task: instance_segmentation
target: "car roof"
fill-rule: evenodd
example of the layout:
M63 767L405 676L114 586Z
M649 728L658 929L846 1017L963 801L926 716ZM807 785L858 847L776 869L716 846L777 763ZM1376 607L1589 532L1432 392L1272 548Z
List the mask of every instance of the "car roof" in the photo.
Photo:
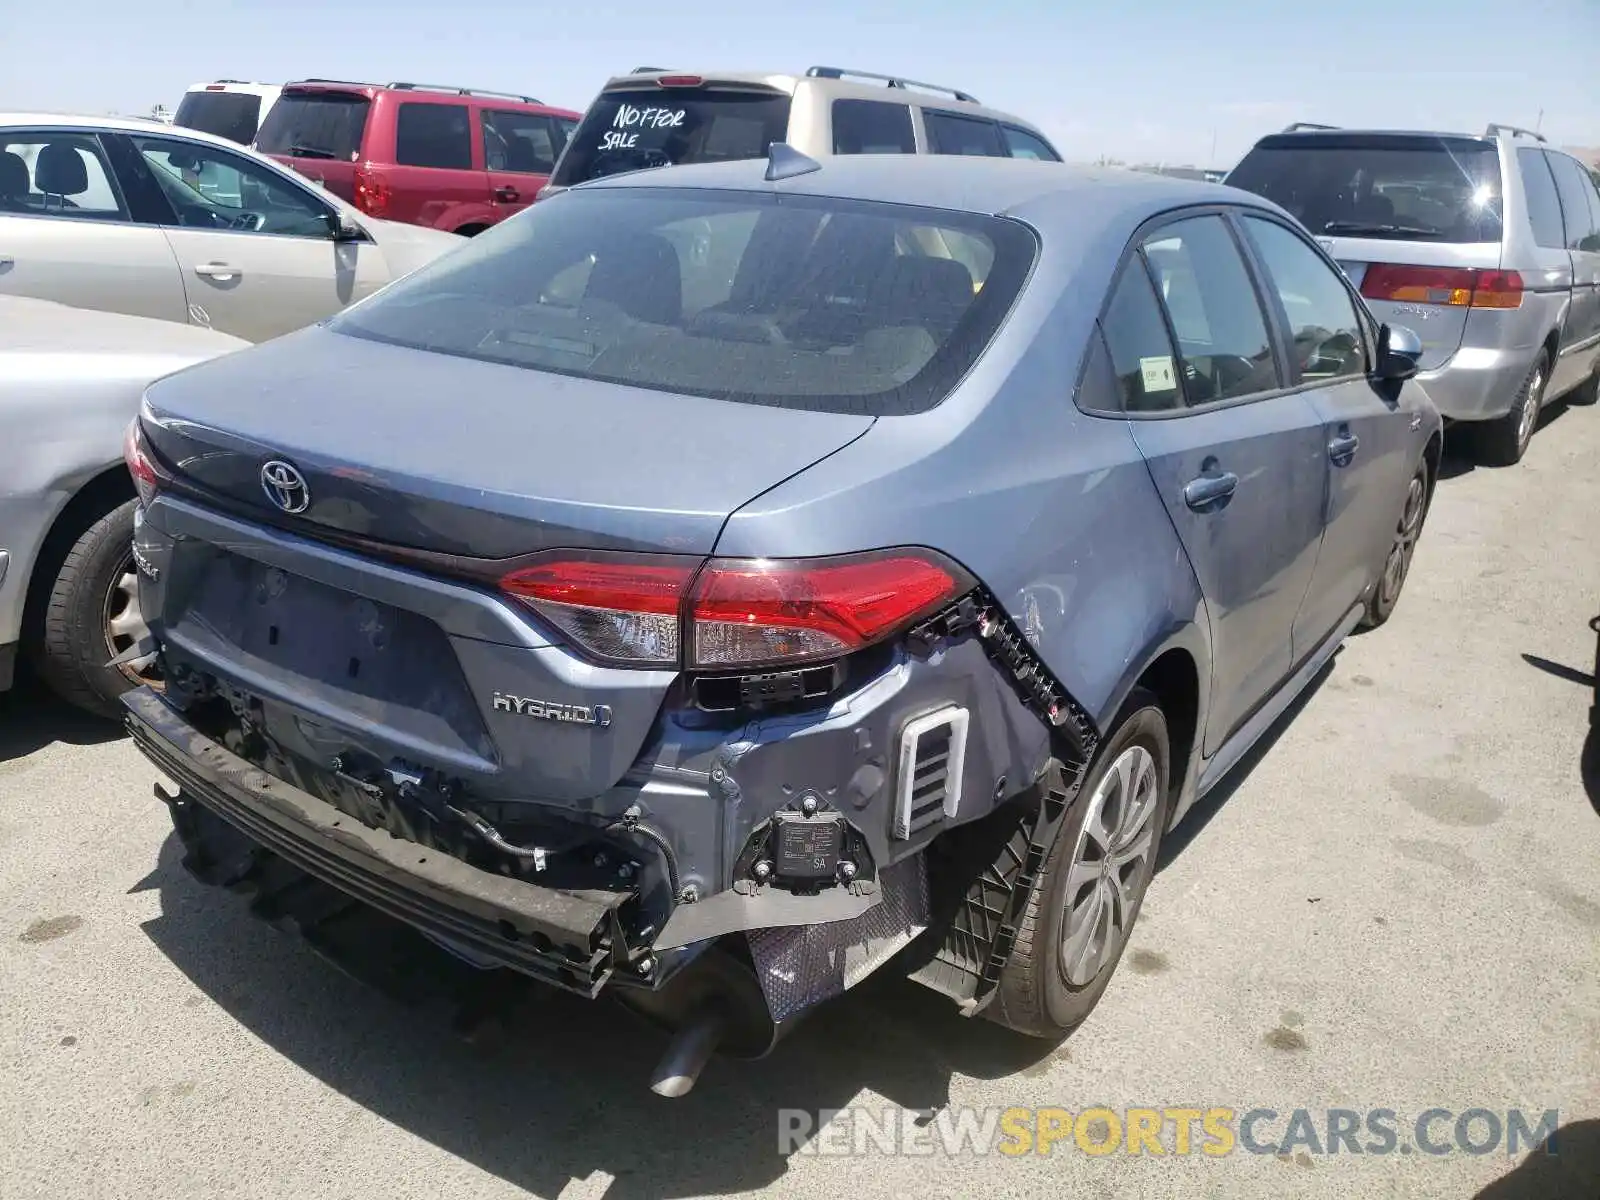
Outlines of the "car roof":
M1120 168L1079 167L1033 160L968 156L886 155L824 156L820 170L789 177L776 184L764 181L767 159L664 167L604 177L577 186L574 191L640 187L785 191L811 195L923 206L979 214L1012 215L1026 220L1042 204L1070 200L1075 211L1099 219L1111 212L1151 214L1184 206L1223 203L1280 211L1276 205L1256 195L1223 185L1157 175Z
M375 98L380 92L424 99L431 103L439 100L452 101L464 104L475 102L488 106L525 108L575 119L582 118L580 112L524 95L483 89L460 88L404 82L366 82L318 78L303 78L289 81L282 86L284 92L297 94L327 92L338 92Z
M1347 137L1369 138L1380 137L1467 140L1492 144L1494 139L1481 133L1434 130L1417 130L1375 127L1302 130L1287 130L1266 135L1258 140L1258 144L1312 144L1318 141L1336 142Z
M0 112L0 128L69 126L113 132L148 133L159 131L163 135L201 142L237 152L253 153L249 149L227 139L184 126L177 126L152 118L124 116L22 111L18 112Z

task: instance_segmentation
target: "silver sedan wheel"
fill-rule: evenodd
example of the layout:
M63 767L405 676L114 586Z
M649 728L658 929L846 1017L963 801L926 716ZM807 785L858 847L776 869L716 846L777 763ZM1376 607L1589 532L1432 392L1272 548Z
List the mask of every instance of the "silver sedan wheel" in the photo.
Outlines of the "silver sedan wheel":
M1533 377L1529 383L1518 420L1517 441L1519 449L1525 450L1531 440L1542 405L1542 395L1544 388L1544 367L1542 361L1536 365Z
M141 611L134 563L131 554L115 574L104 604L104 622L106 643L112 657L122 654L148 634L148 627ZM152 653L119 665L119 670L134 683L145 683L147 673L154 664L156 656Z
M1153 755L1138 744L1127 747L1112 763L1089 798L1084 824L1068 868L1060 959L1062 975L1074 987L1087 987L1117 953L1131 928L1140 888L1150 865L1156 837L1155 816L1159 808L1158 773Z

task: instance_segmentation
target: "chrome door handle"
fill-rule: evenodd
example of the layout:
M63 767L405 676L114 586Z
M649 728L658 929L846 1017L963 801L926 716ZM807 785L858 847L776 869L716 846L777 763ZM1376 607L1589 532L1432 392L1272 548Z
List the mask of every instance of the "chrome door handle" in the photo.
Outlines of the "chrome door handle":
M1238 476L1230 472L1203 475L1189 482L1183 489L1184 500L1188 507L1196 511L1207 511L1232 495L1236 489L1239 481Z
M1346 431L1333 438L1328 445L1328 450L1330 458L1336 466L1347 466L1353 459L1359 446L1359 437Z
M227 280L243 274L239 269L230 264L219 262L212 262L195 265L194 272L200 276L220 280Z

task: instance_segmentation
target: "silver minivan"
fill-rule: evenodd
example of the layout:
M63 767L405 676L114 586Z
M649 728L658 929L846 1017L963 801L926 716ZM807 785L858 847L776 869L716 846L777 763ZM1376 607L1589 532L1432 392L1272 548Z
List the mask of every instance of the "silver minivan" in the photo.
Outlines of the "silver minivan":
M542 196L594 178L658 166L765 157L772 142L785 142L809 157L837 154L934 154L1024 158L1058 162L1061 157L1039 129L1020 118L985 106L965 91L888 75L814 65L802 75L746 72L693 72L644 68L608 80L567 143Z
M1593 402L1600 386L1600 196L1590 171L1574 157L1548 147L1537 133L1493 124L1481 135L1345 129L1297 124L1259 141L1226 178L1227 184L1262 194L1293 213L1343 266L1380 321L1408 326L1421 336L1425 348L1419 378L1447 420L1472 423L1473 443L1481 461L1506 466L1523 458L1545 401L1561 396Z

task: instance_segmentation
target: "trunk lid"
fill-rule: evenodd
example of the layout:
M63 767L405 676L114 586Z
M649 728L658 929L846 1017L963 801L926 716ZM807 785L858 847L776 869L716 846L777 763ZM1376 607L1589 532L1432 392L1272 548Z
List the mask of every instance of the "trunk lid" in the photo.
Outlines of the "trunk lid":
M158 455L188 479L242 511L316 536L320 530L413 549L481 559L509 558L559 546L708 555L727 516L744 503L849 443L872 426L868 416L803 411L664 393L399 347L312 327L218 362L214 371L184 374L162 381L148 392L149 438ZM272 459L284 459L302 474L311 499L304 513L286 517L263 489L262 466Z

